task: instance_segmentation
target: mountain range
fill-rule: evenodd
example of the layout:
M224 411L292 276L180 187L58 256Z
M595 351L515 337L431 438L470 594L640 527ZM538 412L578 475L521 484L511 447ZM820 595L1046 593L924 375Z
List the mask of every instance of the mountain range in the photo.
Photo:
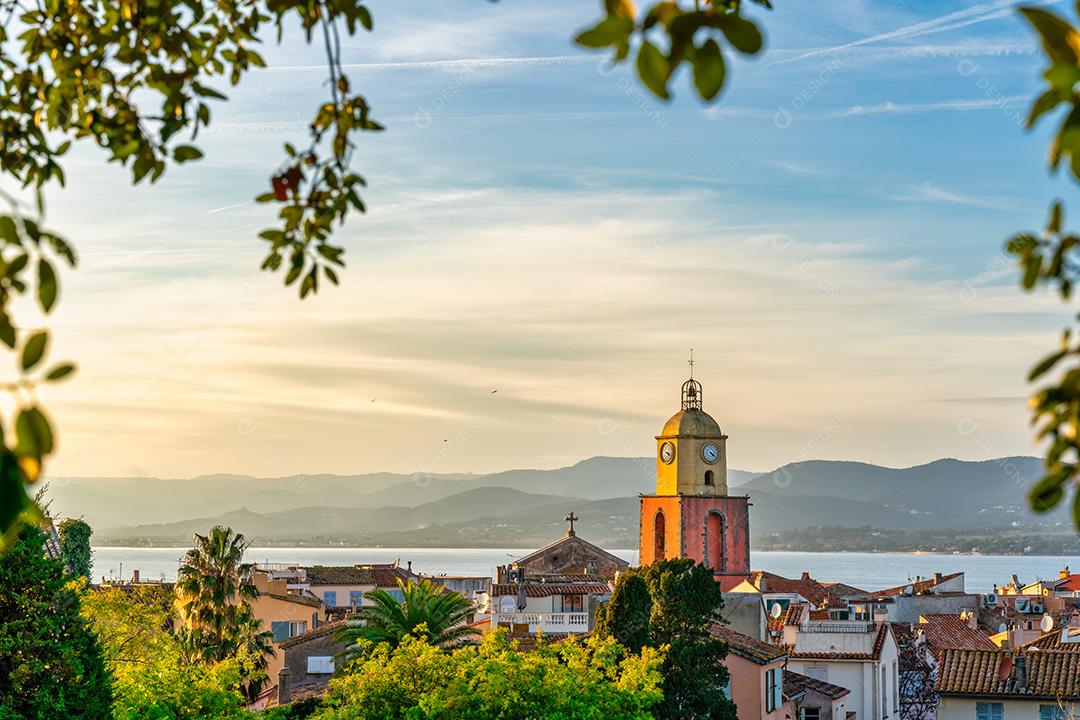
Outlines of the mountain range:
M578 515L581 536L608 547L635 547L638 540L638 494L655 490L655 459L594 457L569 467L550 470L513 470L490 474L414 474L314 475L272 478L214 474L190 479L132 478L67 478L51 480L49 490L53 515L85 517L95 529L96 545L187 545L192 535L216 524L228 524L259 545L526 547L546 543L565 531L564 515L571 509ZM752 499L751 528L755 540L789 531L818 527L901 529L971 529L1049 534L1066 532L1070 526L1062 512L1039 517L1026 509L1025 489L1040 476L1041 460L1033 457L1012 457L976 462L945 459L901 470L856 462L814 460L786 465L764 474L729 469L729 488Z

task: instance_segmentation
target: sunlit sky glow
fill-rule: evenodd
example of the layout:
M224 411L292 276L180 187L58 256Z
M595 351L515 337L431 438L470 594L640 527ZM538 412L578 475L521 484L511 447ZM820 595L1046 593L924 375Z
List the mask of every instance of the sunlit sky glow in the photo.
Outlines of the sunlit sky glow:
M1005 2L778 2L776 11L750 10L767 28L768 52L755 61L729 59L729 88L711 108L694 99L681 73L670 105L647 97L628 73L574 47L568 38L600 12L579 0L373 2L377 32L347 41L343 61L389 131L361 138L355 164L369 180L367 216L352 218L340 235L348 251L344 285L303 303L258 268L263 248L254 235L272 222L269 210L250 201L266 187L285 141L302 144L305 124L325 92L321 47L306 48L297 34L265 52L273 68L253 74L215 108L213 129L199 138L207 158L171 172L154 187L129 188L126 174L89 146L72 152L67 190L50 194L50 224L78 245L83 265L67 278L53 354L80 361L79 377L46 395L63 435L54 475L190 475L215 472L284 475L300 472L473 471L562 466L592 455L645 455L676 402L692 346L707 408L727 431L731 466L761 471L808 456L906 466L945 456L975 459L1033 452L1024 405L1026 367L1050 348L1068 314L1053 297L1024 297L1001 247L1012 231L1040 228L1050 200L1072 189L1044 170L1046 132L1025 133L1019 123L1037 89L1041 61L1029 31Z

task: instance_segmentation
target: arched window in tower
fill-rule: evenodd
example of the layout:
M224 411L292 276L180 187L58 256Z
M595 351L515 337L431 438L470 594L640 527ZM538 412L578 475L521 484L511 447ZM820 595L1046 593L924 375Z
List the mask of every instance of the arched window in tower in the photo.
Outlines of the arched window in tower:
M666 533L666 523L663 511L659 509L655 515L654 524L654 561L662 561L666 559L666 551L665 547Z
M715 486L714 477L714 472L711 470L707 470L705 473L705 477L704 481L706 486Z
M715 571L726 571L725 537L726 525L726 520L722 514L717 512L711 512L706 516L705 527L705 553L706 565Z

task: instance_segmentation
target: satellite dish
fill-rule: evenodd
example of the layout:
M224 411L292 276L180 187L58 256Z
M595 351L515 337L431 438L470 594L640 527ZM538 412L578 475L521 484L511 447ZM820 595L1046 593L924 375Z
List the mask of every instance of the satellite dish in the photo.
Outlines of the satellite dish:
M1050 632L1054 627L1054 620L1052 616L1047 614L1042 617L1040 625L1041 631L1044 633Z
M774 603L770 613L771 617L775 619L779 619L783 611L779 603Z
M1008 625L1005 623L1001 623L998 627L998 632L1000 633L1004 633L1008 631Z

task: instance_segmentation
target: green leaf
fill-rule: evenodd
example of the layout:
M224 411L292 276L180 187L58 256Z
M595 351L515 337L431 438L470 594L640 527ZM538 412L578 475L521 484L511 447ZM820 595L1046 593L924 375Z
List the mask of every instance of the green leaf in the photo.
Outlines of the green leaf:
M21 359L21 366L24 371L28 371L38 364L44 355L47 346L48 338L48 331L40 331L30 336L23 348Z
M1063 350L1051 354L1038 363L1029 373L1028 380L1030 382L1034 381L1047 372L1063 358L1068 354L1068 350Z
M2 215L0 218L0 238L6 242L12 244L21 244L19 234L15 222L10 216Z
M669 98L669 94L667 90L667 61L658 48L646 39L640 48L636 64L638 74L643 83L656 95L665 100Z
M736 14L722 16L720 24L721 30L727 39L735 49L743 53L752 55L758 53L763 45L763 36L755 23Z
M575 39L578 44L586 47L599 48L606 47L626 40L633 29L634 25L633 21L627 18L614 16L609 16L590 29L580 33Z
M16 335L15 330L10 321L10 319L5 312L0 315L0 340L11 349L14 349L16 345Z
M1076 63L1078 58L1073 42L1079 39L1076 32L1068 22L1053 13L1033 7L1023 7L1019 10L1040 35L1044 49L1048 57L1054 62Z
M35 407L29 407L20 411L16 419L16 443L15 452L19 455L39 459L52 452L54 445L53 435L49 421L42 412Z
M695 55L693 63L693 79L699 94L704 100L710 100L714 98L723 86L725 75L725 65L719 45L710 37L704 42Z
M173 155L176 162L181 164L189 161L196 160L203 157L203 152L194 146L186 145L179 145L174 148Z
M1046 512L1057 506L1064 497L1063 482L1059 475L1055 473L1041 479L1029 490L1029 503L1036 512Z
M38 265L38 301L45 313L49 313L55 305L58 294L58 284L56 275L52 266L45 258L40 258Z
M1051 209L1051 214L1048 223L1047 232L1051 234L1056 234L1060 233L1062 223L1063 209L1061 201L1055 201Z
M74 364L68 363L64 363L53 367L45 376L45 379L50 382L57 382L71 375L76 369Z

